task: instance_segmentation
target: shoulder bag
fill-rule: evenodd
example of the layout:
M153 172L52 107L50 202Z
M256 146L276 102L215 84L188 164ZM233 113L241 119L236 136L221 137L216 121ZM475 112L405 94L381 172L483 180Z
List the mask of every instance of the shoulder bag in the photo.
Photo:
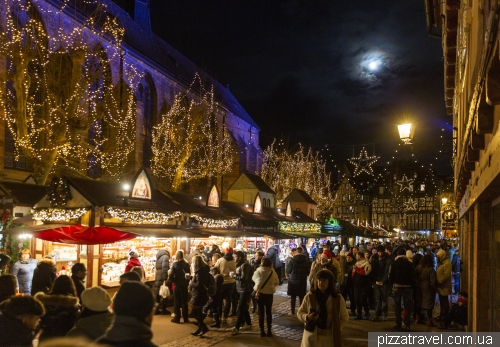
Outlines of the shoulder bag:
M257 301L259 298L260 290L264 287L272 276L273 275L273 271L271 271L270 275L264 283L264 284L260 286L260 287L256 292L255 289L252 293L251 297L254 297Z

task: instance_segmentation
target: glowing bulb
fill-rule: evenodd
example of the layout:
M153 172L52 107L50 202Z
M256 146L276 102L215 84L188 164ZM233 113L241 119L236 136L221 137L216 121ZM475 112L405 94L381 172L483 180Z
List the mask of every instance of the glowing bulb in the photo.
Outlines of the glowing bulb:
M130 189L130 185L128 184L124 184L123 186L124 190L129 190Z

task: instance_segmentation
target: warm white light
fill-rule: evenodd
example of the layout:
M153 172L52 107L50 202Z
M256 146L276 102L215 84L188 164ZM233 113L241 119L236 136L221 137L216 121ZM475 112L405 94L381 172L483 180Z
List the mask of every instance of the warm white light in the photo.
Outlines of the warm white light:
M199 200L202 200L202 196L199 196Z
M130 189L130 185L128 184L124 184L123 187L124 190L129 190Z
M401 140L406 144L410 144L414 134L414 128L412 124L408 123L409 124L404 124L398 125L398 129Z
M373 61L369 63L368 66L371 71L372 69L372 71L377 69L379 64L378 63L377 61Z
M445 197L443 197L442 200L443 205L445 205L446 204L448 199Z

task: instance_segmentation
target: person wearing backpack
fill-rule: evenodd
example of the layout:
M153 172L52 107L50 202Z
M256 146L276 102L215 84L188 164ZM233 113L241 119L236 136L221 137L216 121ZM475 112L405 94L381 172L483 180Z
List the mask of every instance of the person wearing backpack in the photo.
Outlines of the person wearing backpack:
M242 251L235 251L233 255L236 265L236 271L229 274L236 280L236 289L239 295L239 300L237 308L237 318L235 326L230 330L234 333L238 333L240 331L240 327L244 330L251 329L251 320L249 312L249 306L250 296L253 289L253 283L252 279L253 273L253 269L248 262L246 262Z

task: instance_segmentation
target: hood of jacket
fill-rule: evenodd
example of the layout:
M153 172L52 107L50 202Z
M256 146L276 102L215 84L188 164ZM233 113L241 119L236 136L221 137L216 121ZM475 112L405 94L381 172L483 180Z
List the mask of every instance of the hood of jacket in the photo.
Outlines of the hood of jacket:
M114 319L115 315L109 311L104 313L90 316L79 319L76 325L76 328L81 330L84 333L94 339L96 339L104 335L112 323Z
M129 264L135 266L141 266L142 268L142 265L139 259L137 258L132 258L129 260Z
M78 305L79 301L78 297L69 296L63 295L54 295L46 294L42 292L40 292L35 295L35 298L41 301L44 306L46 305L53 306L61 306L69 308L76 307L74 306Z
M369 261L366 259L358 261L354 264L358 267L363 267L367 265L368 263L369 265Z
M292 257L292 260L294 263L301 264L308 261L307 257L303 254L297 254Z
M50 266L55 266L56 264L56 262L52 259L43 258L39 260L38 265L45 264L52 265Z
M440 252L437 252L436 256L439 262L443 262L444 260L448 258L446 254L446 251L442 250L438 251Z
M163 256L165 255L169 257L170 257L170 253L165 249L161 249L157 252L156 257L157 261L159 259Z

